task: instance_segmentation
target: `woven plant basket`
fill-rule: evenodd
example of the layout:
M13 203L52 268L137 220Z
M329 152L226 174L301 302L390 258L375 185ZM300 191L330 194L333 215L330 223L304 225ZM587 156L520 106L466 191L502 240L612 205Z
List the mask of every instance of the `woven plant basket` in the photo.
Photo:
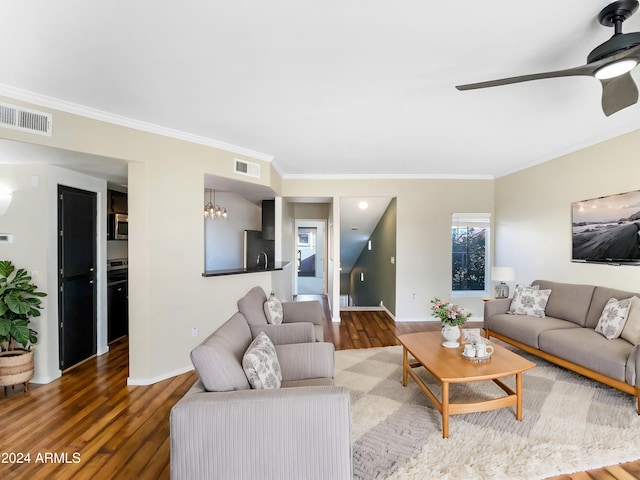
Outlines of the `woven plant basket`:
M33 377L34 371L33 350L28 351L24 350L8 351L0 352L0 386L8 386L26 383Z

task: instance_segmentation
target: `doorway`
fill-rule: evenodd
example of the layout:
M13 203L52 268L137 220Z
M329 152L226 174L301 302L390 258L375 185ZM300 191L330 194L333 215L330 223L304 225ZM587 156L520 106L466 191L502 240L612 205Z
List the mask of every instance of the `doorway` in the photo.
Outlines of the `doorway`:
M58 190L58 225L59 307L59 361L61 370L65 370L95 355L97 350L97 325L96 280L95 271L97 247L96 243L97 205L96 193L59 185Z
M391 315L395 315L396 273L395 263L396 257L396 240L397 202L395 197L371 196L367 197L340 197L340 308L366 308L387 309Z
M297 282L297 294L302 295L321 295L325 293L324 282L324 273L325 267L324 262L325 250L324 243L325 231L324 222L312 221L298 221L296 224L296 260Z

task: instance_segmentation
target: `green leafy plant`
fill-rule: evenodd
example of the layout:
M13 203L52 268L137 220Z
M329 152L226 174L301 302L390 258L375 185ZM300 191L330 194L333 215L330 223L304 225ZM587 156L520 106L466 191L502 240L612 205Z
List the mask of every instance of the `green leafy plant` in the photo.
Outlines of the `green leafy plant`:
M16 269L12 262L3 259L0 263L0 342L7 344L9 350L14 350L16 341L26 349L28 345L37 343L37 332L29 327L30 317L38 317L42 308L40 298L47 295L37 290L37 285L31 283L32 278L24 268Z

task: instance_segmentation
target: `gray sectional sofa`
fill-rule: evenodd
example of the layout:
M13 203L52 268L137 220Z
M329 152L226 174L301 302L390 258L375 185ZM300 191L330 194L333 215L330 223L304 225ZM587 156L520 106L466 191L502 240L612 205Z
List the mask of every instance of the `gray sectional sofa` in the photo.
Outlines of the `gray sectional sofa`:
M311 322L301 329L294 323L257 326L248 322L247 315L258 316L256 299L265 296L254 289L238 302L239 310L191 352L191 358L200 379L172 409L170 416L171 480L228 479L352 479L350 411L350 397L347 388L334 386L334 345L316 340ZM282 387L275 389L251 389L242 365L243 355L259 331L264 331L274 344L282 374ZM313 307L306 305L288 311L315 311Z
M484 325L487 337L493 337L566 368L637 397L637 410L640 415L640 345L634 345L623 338L608 339L594 330L609 298L621 300L640 294L599 286L562 283L540 280L536 280L532 285L551 290L542 318L523 315L507 314L512 299L498 299L486 301L484 308Z

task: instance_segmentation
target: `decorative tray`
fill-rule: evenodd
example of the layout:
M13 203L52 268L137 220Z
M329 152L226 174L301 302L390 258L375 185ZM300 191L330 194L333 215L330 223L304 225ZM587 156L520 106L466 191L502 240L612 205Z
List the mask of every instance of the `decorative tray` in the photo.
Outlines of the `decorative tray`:
M471 361L475 363L482 363L487 361L491 358L491 354L486 355L482 357L473 356L473 357L468 356L463 352L462 351L461 356L465 359Z

